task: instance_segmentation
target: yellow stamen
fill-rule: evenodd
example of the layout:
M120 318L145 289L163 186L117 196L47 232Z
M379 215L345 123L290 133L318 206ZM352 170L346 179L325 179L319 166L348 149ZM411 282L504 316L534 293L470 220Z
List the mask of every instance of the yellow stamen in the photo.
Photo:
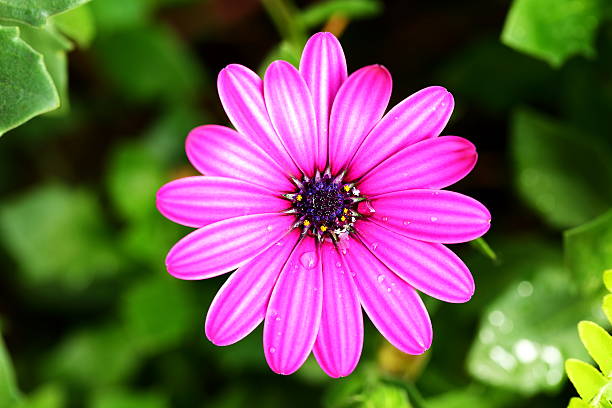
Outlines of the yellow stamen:
M328 229L325 225L322 225L320 228L321 231L324 232Z
M310 221L308 220L304 220L303 225L308 227L310 225Z
M345 213L343 214L348 214L349 210L346 208L344 208L343 212Z
M345 185L344 188L345 191L348 192L349 192L349 191L351 187L349 185Z
M301 201L302 200L302 196L298 194L296 198L297 201Z
M344 216L343 216L339 219L342 221L346 221L346 217Z

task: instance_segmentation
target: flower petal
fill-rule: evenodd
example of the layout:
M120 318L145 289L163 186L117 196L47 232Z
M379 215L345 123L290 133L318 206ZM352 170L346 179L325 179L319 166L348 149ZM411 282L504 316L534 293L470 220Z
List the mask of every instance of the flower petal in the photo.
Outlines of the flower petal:
M454 192L442 190L407 190L375 196L370 203L375 212L370 213L370 217L384 227L408 237L428 242L451 243L466 242L477 238L485 234L490 227L491 216L489 212L482 204L470 197Z
M327 162L328 130L329 126L329 116L332 104L338 90L348 75L345 57L340 43L333 34L326 32L321 32L313 35L305 45L300 63L300 71L312 95L317 122L318 134L318 152L316 156L316 164L319 169L324 169Z
M438 136L446 125L454 107L454 101L452 95L443 87L434 86L426 88L410 96L390 110L367 136L352 159L347 176L349 180L357 179L369 170L394 153L410 145L425 139Z
M459 303L468 301L474 293L474 281L470 272L463 262L450 250L441 244L424 242L405 237L392 231L386 229L373 222L364 221L356 225L360 237L373 254L379 259L392 271L412 286L429 295L446 302Z
M318 248L313 238L305 237L296 247L282 271L272 293L265 319L264 328L264 351L266 359L271 369L277 373L287 375L296 371L304 362L310 353L314 344L320 324L322 303L322 274Z
M392 88L392 81L390 73L381 65L372 65L359 69L350 75L340 88L333 103L330 116L329 135L329 156L332 173L336 174L346 167L359 146L366 136L381 118L388 104Z
M223 106L230 120L239 133L245 135L259 147L266 150L273 159L287 172L295 176L299 174L297 168L275 132L266 109L263 93L263 82L259 76L249 69L241 65L231 63L219 73L217 85L220 98Z
M294 66L285 61L278 60L272 63L266 71L264 79L264 97L268 113L273 125L283 144L300 169L306 174L310 176L314 175L315 158L318 151L318 140L314 107L310 92L303 78Z
M169 252L166 259L166 265L170 274L180 279L190 280L205 279L225 273L242 266L279 240L288 232L296 218L290 216L273 213L251 215L228 219L223 221L208 225L191 233L179 241Z
M387 340L398 349L409 354L421 354L430 347L432 340L432 326L425 306L415 290L391 271L366 248L358 239L350 241L349 247L345 249L344 258L353 275L362 306L376 327Z
M180 224L192 227L200 227L226 219L252 214L257 214L282 211L288 208L289 202L281 198L279 194L262 187L239 180L221 177L196 176L178 179L166 184L157 191L157 208L167 218Z
M189 160L200 173L207 175L229 177L260 185L276 191L292 191L294 187L289 178L290 173L282 169L271 156L259 147L234 130L226 127L214 125L206 125L195 128L189 133L186 143L186 150Z
M379 164L364 176L358 183L359 190L367 195L376 195L389 192L419 188L438 189L446 187L462 179L473 169L477 159L476 147L464 138L453 136L446 136L422 141L401 150Z
M323 269L323 305L320 326L313 352L321 368L330 376L335 378L349 375L357 365L361 354L363 342L363 320L360 305L352 277L343 260L332 243L324 243L321 248L321 258Z
M232 344L245 337L255 329L264 318L270 295L280 272L292 251L299 238L299 233L295 230L288 234L261 254L232 274L219 291L213 301L208 312L205 325L205 330L207 338L216 345L221 346Z

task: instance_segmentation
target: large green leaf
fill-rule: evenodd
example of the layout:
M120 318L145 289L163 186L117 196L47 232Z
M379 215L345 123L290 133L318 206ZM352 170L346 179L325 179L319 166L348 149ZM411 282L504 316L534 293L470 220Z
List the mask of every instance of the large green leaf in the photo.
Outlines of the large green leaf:
M95 34L95 26L93 17L89 3L81 6L64 13L52 17L51 20L54 26L58 28L61 32L83 47L87 47L91 42Z
M19 278L32 285L43 286L51 285L57 288L70 291L85 291L97 279L109 277L117 272L119 267L119 256L112 242L97 198L88 190L74 190L58 184L47 184L6 203L0 210L0 237L9 253L17 263L20 268Z
M40 114L59 108L60 100L52 78L46 68L43 57L19 37L20 30L16 27L0 27L0 135L13 128Z
M582 361L574 359L569 359L565 365L568 376L571 381L574 385L580 396L586 401L591 401L607 383L606 378L592 366Z
M601 288L601 272L612 267L612 209L589 223L564 232L565 257L567 265L571 270L580 286L586 292L591 292Z
M0 407L7 407L18 402L21 398L19 390L18 391L12 364L1 336L0 338Z
M518 50L548 61L552 66L559 66L568 58L574 55L581 54L587 56L593 56L595 52L593 44L598 26L603 17L602 0L514 0L506 21L502 35L502 40L505 44Z
M600 369L604 375L609 377L612 376L612 337L600 326L595 323L588 321L583 321L578 324L579 335L582 342L594 361L599 365Z
M468 357L468 368L470 373L479 380L498 387L510 389L525 394L531 394L545 390L557 390L563 381L563 360L568 357L585 355L575 330L575 322L589 315L593 307L593 302L584 301L574 295L571 280L558 261L553 260L546 263L538 263L537 258L530 258L534 275L532 279L519 281L509 286L507 290L484 311L477 337Z
M36 26L43 26L46 22L48 17L69 10L91 0L0 0L0 19L9 19L25 23Z
M513 116L511 147L515 167L517 187L524 201L534 208L552 226L560 228L574 227L591 219L606 211L612 201L612 163L609 159L607 146L598 144L597 139L591 138L569 127L529 110L520 110Z

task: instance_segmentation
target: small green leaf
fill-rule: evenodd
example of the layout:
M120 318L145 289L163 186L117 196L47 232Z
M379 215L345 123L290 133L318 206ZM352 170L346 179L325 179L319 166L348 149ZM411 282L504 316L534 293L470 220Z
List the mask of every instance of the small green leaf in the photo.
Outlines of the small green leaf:
M56 385L46 385L37 390L26 398L22 403L17 406L17 408L63 408L67 406L66 399L66 394L63 389Z
M90 408L167 408L170 406L167 400L167 398L160 394L154 393L147 393L118 390L98 392L94 397Z
M93 16L89 4L85 4L67 12L51 17L52 24L59 29L64 34L73 40L82 47L88 47L95 35L95 26Z
M604 270L604 275L603 280L605 285L608 290L608 291L612 292L612 269L610 269L605 271Z
M330 0L314 4L298 14L298 19L305 28L312 28L324 24L329 18L335 15L340 15L347 18L357 19L375 16L381 13L383 8L382 4L376 0Z
M1 336L0 338L0 406L5 407L10 406L20 401L21 397L19 390L18 390L12 365L10 358Z
M132 0L128 1L122 0L104 0L102 1L94 1L90 4L94 19L96 28L102 36L109 34L115 33L138 26L143 26L148 22L153 12L154 1L148 0Z
M592 408L588 403L581 399L575 397L570 400L568 407L569 408Z
M57 108L61 102L52 78L46 68L43 57L19 37L20 32L18 27L0 27L0 81L1 85L0 90L0 135L11 129L20 125L33 117Z
M570 230L564 232L564 242L566 263L574 275L580 287L587 293L601 289L601 271L612 267L612 210L609 211L595 219L585 224Z
M396 385L379 382L380 383L367 388L363 395L364 399L362 407L365 408L409 408L412 406L409 401L405 390Z
M8 19L36 26L43 26L46 22L48 17L64 12L87 2L91 0L0 0L0 19Z
M497 256L495 253L486 241L482 238L478 238L470 242L470 246L471 245L484 255L494 261L497 261Z
M121 310L127 333L136 347L143 351L156 352L173 346L179 343L185 334L189 332L198 319L198 310L194 305L191 295L184 282L173 279L165 273L140 282L128 290L123 299Z
M600 369L605 376L612 376L612 337L601 326L589 321L583 321L579 323L578 328L580 338L585 347L595 362L599 365Z
M120 260L110 236L107 224L103 220L98 198L86 190L74 190L58 184L47 184L6 203L0 210L0 238L4 241L5 247L21 268L19 278L30 284L41 287L50 285L68 291L84 291L97 279L106 278L113 275L118 271Z
M506 20L502 35L502 40L505 44L518 50L547 61L553 66L558 67L569 57L580 54L589 57L595 54L593 45L596 35L596 31L603 16L600 0L514 0Z
M597 140L539 114L528 110L519 110L512 119L511 144L518 190L524 201L532 207L551 225L558 228L574 227L584 223L608 210L612 197L612 163L608 158L609 150L607 146L598 144Z
M569 378L574 385L581 398L587 401L591 401L599 392L601 388L605 386L607 382L603 375L592 366L582 361L574 359L568 359L565 364L566 371Z

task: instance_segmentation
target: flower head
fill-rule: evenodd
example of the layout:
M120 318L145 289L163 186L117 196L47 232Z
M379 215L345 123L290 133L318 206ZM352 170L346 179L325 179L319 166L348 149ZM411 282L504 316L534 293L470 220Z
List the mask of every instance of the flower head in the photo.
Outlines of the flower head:
M397 348L409 354L422 354L432 343L432 324L417 291L448 302L467 302L474 292L474 280L464 263L442 244L470 241L484 234L490 227L490 214L482 204L466 196L442 189L467 176L478 158L474 146L462 137L439 135L449 119L454 103L451 94L441 87L428 87L408 97L385 114L392 89L390 73L380 65L366 66L347 76L345 57L337 39L331 33L317 33L306 44L298 70L285 61L273 61L262 79L243 65L231 65L222 70L217 81L221 102L236 130L211 124L191 130L186 143L187 156L203 176L182 178L164 185L157 194L157 205L162 214L180 224L198 228L171 248L166 260L168 271L179 279L205 279L235 270L213 300L205 322L206 335L216 345L228 345L241 340L264 320L264 352L269 365L276 373L289 374L297 370L312 351L325 373L335 378L352 372L360 358L363 340L362 307L380 332Z

